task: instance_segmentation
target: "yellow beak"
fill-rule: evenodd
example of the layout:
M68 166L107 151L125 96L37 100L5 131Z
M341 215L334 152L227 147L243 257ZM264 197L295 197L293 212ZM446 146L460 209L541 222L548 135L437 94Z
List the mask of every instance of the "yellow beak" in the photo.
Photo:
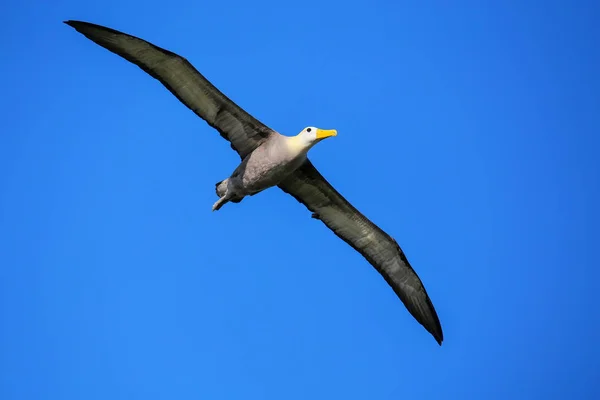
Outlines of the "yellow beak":
M335 130L329 130L317 129L316 135L317 139L323 139L328 137L337 136L337 131Z

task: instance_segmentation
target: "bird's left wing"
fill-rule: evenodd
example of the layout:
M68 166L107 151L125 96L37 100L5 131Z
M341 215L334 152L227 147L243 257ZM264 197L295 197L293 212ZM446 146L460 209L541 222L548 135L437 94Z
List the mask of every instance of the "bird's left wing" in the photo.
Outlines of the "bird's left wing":
M227 140L231 143L231 147L239 154L242 159L251 152L270 136L279 134L259 121L236 104L215 87L184 58L174 53L134 36L106 27L86 22L69 20L64 22L92 41L136 65L160 82L185 105L214 128Z
M436 340L441 345L443 338L442 328L433 305L420 279L411 266L404 253L396 241L368 219L355 208L327 182L310 161L306 160L304 164L278 185L282 190L295 198L313 212L313 218L319 219L337 235L366 258L383 277L401 300L412 315Z

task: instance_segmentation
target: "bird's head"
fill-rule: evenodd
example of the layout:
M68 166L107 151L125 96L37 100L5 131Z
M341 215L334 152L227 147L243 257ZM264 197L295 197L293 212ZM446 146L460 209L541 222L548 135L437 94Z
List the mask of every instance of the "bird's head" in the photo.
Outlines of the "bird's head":
M338 135L336 130L326 130L314 127L307 127L294 137L295 141L302 147L308 150L317 143L326 138Z

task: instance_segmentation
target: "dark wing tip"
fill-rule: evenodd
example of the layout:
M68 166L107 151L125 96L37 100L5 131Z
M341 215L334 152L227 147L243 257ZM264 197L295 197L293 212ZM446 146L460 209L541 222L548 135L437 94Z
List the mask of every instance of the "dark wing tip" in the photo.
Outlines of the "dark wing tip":
M78 27L82 27L86 25L94 25L92 24L81 21L71 20L66 20L62 22L76 29L78 29Z
M393 285L392 286L412 316L433 336L437 343L441 346L444 338L443 332L439 318L433 305L428 295L424 289L412 295L408 295L408 293Z
M64 23L75 28L78 26L87 26L85 25L92 26L98 26L94 24L87 22L75 20L66 20L62 22Z
M418 295L409 297L408 301L403 301L407 307L409 311L422 326L433 336L437 343L441 346L444 338L443 332L439 318L431 300L423 286L421 286L422 290Z
M422 318L418 318L419 321L434 338L441 347L443 340L443 332L439 318L431 300L426 292L425 293L425 310L419 310ZM423 300L420 299L416 301L419 303Z
M440 330L437 332L432 334L439 346L441 346L443 341L443 333L440 328Z
M79 32L85 35L85 32L88 31L99 30L111 33L129 36L129 35L111 28L88 22L81 21L75 20L66 20L62 22L70 26Z
M428 304L433 317L426 328L432 335L438 344L441 346L444 338L442 327L436 312L429 298L427 298Z
M410 313L416 320L420 324L433 336L437 343L441 346L444 338L442 327L438 316L434 306L422 282L413 268L395 239L389 238L395 245L399 256L405 268L404 274L410 279L403 279L392 275L383 269L378 269L381 274L397 295Z

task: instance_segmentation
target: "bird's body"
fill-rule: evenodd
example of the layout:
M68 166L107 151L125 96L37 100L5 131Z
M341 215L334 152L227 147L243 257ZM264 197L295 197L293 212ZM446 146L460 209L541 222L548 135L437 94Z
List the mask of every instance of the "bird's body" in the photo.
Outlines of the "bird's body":
M430 332L438 343L442 344L443 334L437 314L423 285L396 241L352 206L317 170L307 156L311 148L320 141L337 134L336 130L324 130L309 126L295 136L284 136L257 120L219 91L184 58L168 50L156 46L139 38L99 25L78 21L65 21L94 42L133 63L158 80L185 105L219 132L240 156L240 162L231 175L216 184L216 193L219 198L212 208L216 211L228 202L238 203L246 196L251 196L269 188L276 186L306 206L312 213L312 217L321 221L338 236L363 256L383 277L416 320ZM232 240L237 239L233 233Z
M314 127L309 127L302 131L299 135L292 137L276 134L271 136L245 157L228 178L216 184L216 192L219 199L213 206L213 211L219 210L227 201L239 202L246 196L251 196L271 187L278 185L289 176L306 161L308 150L317 142L316 134L322 132L322 139L337 134L334 130L325 131ZM311 133L315 134L315 140L312 140Z
M213 206L213 211L217 210L228 201L240 202L246 196L253 195L278 184L302 164L306 158L306 153L296 154L289 150L286 141L287 137L283 137L266 141L246 156L229 177L216 184L216 192L219 199Z

